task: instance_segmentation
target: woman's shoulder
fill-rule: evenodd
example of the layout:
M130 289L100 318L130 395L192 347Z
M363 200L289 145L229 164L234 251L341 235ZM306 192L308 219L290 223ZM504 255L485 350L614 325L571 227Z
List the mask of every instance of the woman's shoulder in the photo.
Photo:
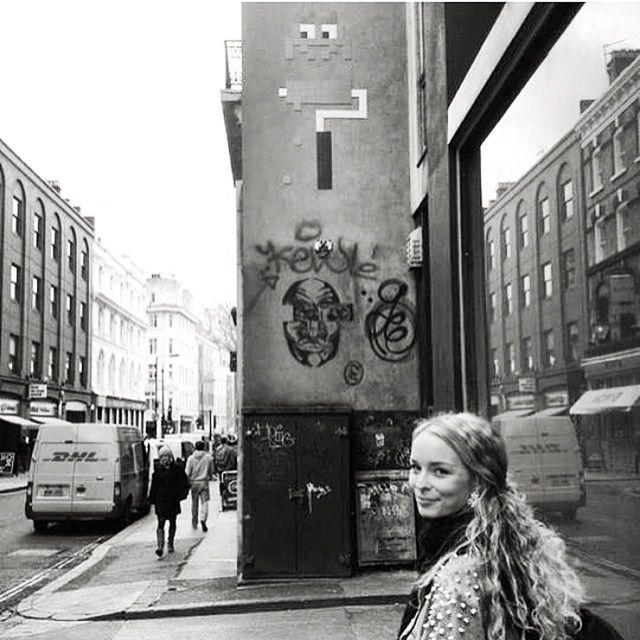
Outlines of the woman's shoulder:
M439 579L444 580L456 579L477 582L478 574L478 570L481 563L479 558L470 554L464 552L459 554L452 554L443 561L435 576L435 580Z

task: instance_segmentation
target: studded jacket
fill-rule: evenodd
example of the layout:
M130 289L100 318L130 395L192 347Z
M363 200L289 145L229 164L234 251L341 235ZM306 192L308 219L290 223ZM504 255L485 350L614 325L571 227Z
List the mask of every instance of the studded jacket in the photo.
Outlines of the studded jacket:
M399 637L403 640L485 640L485 635L479 609L479 588L474 562L468 555L451 555L436 572L430 591L426 595L417 613Z

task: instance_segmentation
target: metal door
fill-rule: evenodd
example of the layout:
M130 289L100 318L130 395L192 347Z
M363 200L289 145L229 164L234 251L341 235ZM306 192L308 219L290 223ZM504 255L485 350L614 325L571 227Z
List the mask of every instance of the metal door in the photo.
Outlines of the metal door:
M351 571L351 555L349 493L349 414L308 414L246 415L245 420L245 453L243 510L244 534L243 578L335 576L349 575Z

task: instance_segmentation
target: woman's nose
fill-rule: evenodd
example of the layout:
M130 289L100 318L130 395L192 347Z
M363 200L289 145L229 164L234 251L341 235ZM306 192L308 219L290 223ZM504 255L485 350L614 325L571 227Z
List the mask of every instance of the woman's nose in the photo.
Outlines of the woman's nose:
M414 483L417 488L422 489L429 488L430 484L428 475L425 471L421 471L415 478Z

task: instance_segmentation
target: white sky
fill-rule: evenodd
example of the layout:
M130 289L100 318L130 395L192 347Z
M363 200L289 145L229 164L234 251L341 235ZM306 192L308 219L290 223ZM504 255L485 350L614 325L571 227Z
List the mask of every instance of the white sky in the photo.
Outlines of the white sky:
M484 206L495 197L497 182L517 180L549 149L572 128L579 118L579 100L597 98L605 92L608 85L603 48L606 44L608 50L640 48L640 3L587 2L552 49L547 57L482 146L482 185Z
M220 100L225 81L225 39L241 39L239 1L187 0L0 0L0 53L3 87L0 109L0 137L45 180L59 180L63 196L82 209L83 215L96 217L96 235L115 256L129 254L146 273L172 274L205 306L217 301L236 301L236 241L235 196Z

